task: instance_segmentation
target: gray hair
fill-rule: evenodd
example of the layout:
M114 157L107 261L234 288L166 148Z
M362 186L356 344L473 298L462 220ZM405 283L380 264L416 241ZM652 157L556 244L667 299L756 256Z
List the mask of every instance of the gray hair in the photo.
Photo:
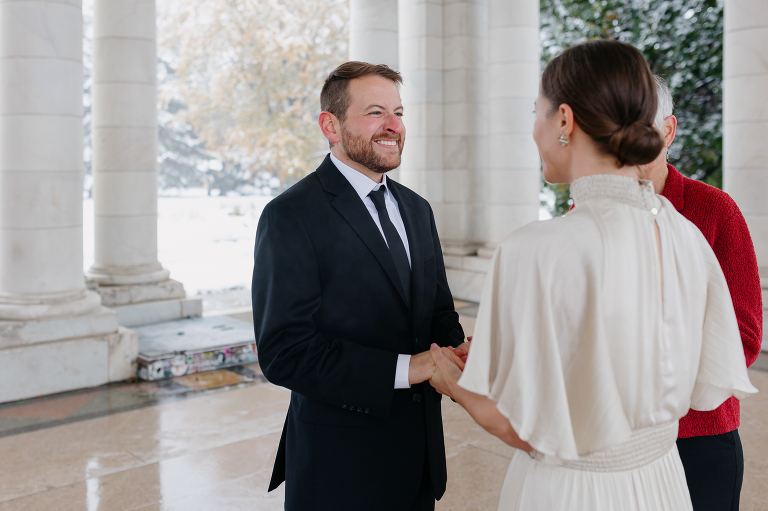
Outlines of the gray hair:
M657 75L654 75L657 90L658 104L655 120L655 124L658 130L663 133L663 123L666 118L672 115L674 106L669 88L664 79Z

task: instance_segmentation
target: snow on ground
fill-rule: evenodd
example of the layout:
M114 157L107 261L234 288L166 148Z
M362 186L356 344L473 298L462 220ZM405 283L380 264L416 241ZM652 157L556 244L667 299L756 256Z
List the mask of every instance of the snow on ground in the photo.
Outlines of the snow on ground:
M258 196L208 197L203 190L185 190L182 195L173 197L163 196L158 198L158 258L165 268L170 269L171 278L182 282L189 296L204 294L205 309L224 309L250 305L250 289L253 266L253 251L257 223L263 209L272 197ZM93 200L84 199L84 270L89 269L93 263L94 241ZM540 220L552 217L547 208L542 205L539 215ZM543 194L542 199L554 199Z
M173 279L182 282L189 296L209 291L236 288L250 288L253 265L253 249L258 220L264 207L273 198L264 196L210 197L201 194L187 194L177 197L159 197L158 202L158 257L163 266L169 270ZM93 263L94 244L93 223L93 201L87 198L84 202L84 269L88 269Z

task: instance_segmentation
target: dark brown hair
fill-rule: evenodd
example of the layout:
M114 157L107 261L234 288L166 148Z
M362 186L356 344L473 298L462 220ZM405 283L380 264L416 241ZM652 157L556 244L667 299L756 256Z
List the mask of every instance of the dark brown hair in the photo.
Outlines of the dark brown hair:
M377 65L356 61L349 61L337 67L326 79L320 95L321 109L335 115L340 121L344 122L350 101L349 84L352 79L359 78L370 75L378 75L388 79L398 84L402 84L401 74L385 65Z
M652 162L660 153L664 145L664 139L654 125L657 106L656 86L652 72L642 54L631 45L614 40L601 39L584 43L568 48L547 65L542 76L542 93L552 103L554 111L562 104L568 104L573 111L575 123L597 143L604 152L615 156L619 165L640 165Z

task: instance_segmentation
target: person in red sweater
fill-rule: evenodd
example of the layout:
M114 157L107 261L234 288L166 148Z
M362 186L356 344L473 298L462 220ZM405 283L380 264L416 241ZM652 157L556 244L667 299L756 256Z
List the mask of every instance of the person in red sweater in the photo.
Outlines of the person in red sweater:
M672 113L673 106L669 90L663 79L656 77L659 102L656 124L665 138L665 147L657 159L643 169L645 176L653 182L656 192L666 197L679 212L699 228L717 256L727 282L738 321L741 337L748 366L755 362L760 352L762 339L762 301L760 280L754 247L744 218L734 200L725 192L701 182L685 177L667 161L667 149L675 139L677 120ZM678 448L686 475L694 511L727 511L738 510L744 467L742 447L737 428L740 424L740 402L732 397L715 410L706 412L692 410L679 422Z

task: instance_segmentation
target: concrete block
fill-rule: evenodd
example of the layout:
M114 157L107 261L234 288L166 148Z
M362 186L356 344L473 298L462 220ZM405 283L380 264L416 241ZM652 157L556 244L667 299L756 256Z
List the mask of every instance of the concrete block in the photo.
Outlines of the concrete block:
M56 171L52 172L6 172L0 174L0 229L50 229L67 228L82 224L82 193L83 185L82 170L78 169L71 172Z
M765 143L765 134L768 129L768 121L741 123L725 124L724 128L723 147L724 167L727 173L730 169L743 168L765 168L768 148Z
M17 347L0 350L0 402L7 402L77 389L102 385L109 381L108 366L109 344L109 335L99 337L83 338Z
M468 301L479 302L482 295L482 291L485 279L485 273L464 270L450 269L446 268L446 272L449 288L454 299L464 300Z
M506 26L491 29L489 33L489 62L493 64L516 62L539 62L539 30L537 26Z
M0 117L0 172L9 171L82 172L83 154L82 144L83 136L82 117L65 117L54 115L8 115Z
M82 98L83 92L83 68L81 61L52 59L17 58L19 59L0 59L0 115L18 114L33 115L55 115L76 117L82 120L83 110Z
M148 284L120 285L100 285L92 283L94 290L102 297L102 304L108 307L114 307L131 304L162 300L183 299L187 296L183 286L180 282L170 279L162 281Z
M129 171L119 172L94 172L94 184L93 188L94 206L99 215L114 216L143 216L157 213L157 173L152 171L148 172L144 171L133 172Z
M157 52L155 42L150 40L124 39L108 39L97 39L94 43L94 52L93 73L94 83L107 82L119 82L142 83L154 85L156 81L157 69Z
M172 300L160 300L151 302L139 303L114 307L114 310L118 313L120 325L131 328L178 320L183 318L182 304L183 300L174 299Z
M93 126L110 126L157 127L156 88L155 84L110 83L95 83L92 90L93 97L92 120Z
M768 26L768 5L762 0L728 0L725 4L724 31L727 33L736 30L743 30L752 27Z
M768 25L759 28L753 25L753 28L732 32L726 32L724 39L723 55L724 75L725 80L737 76L766 74L768 70Z
M93 168L97 171L136 171L157 172L157 161L158 143L156 126L144 127L116 126L95 126L92 131L93 141Z
M489 74L489 99L519 97L526 98L530 98L532 104L538 94L540 71L538 62L511 62L513 63L493 64L489 64L488 68Z
M71 227L32 229L10 229L1 231L3 242L0 246L0 280L3 284L3 292L13 295L38 294L55 294L83 288L82 262L83 254L82 227L79 225Z
M62 317L31 321L0 321L0 350L24 346L53 342L70 339L99 337L117 332L118 328L118 316L114 311L105 307L99 307L94 313L75 317Z
M139 350L138 339L138 333L120 325L118 332L109 336L108 341L109 350L108 357L108 374L109 382L113 382L122 381L137 377L138 370L137 359Z
M1 2L0 7L0 58L19 57L57 58L78 61L82 59L82 44L83 14L80 5L69 5L65 3L46 2L43 7L40 2Z
M126 267L157 263L157 217L155 213L139 216L123 216L115 217L101 216L97 213L95 218L96 262L99 267L113 265ZM105 261L101 260L104 256L109 258Z
M94 38L118 37L149 40L154 41L156 37L156 25L155 0L95 0L94 5Z

